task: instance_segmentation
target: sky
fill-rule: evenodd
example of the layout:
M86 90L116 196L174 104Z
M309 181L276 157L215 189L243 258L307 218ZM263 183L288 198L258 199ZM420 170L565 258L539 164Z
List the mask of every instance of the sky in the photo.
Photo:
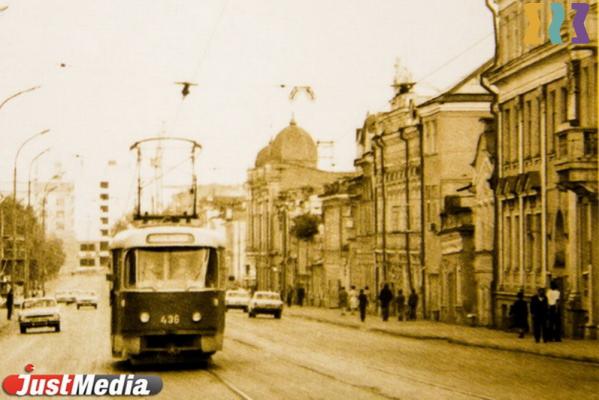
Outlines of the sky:
M335 170L353 169L355 129L361 126L367 113L388 110L395 63L399 57L421 87L433 94L450 86L494 55L492 16L482 0L304 0L300 1L284 0L0 0L8 8L0 14L0 102L15 92L40 84L41 88L13 99L0 110L0 191L10 190L12 167L17 148L28 136L47 128L52 131L25 146L19 159L20 182L27 174L30 160L47 147L52 149L37 161L40 180L49 178L58 159L79 188L95 188L108 160L116 160L122 172L123 199L133 172L129 147L137 139L161 134L191 138L204 145L199 158L199 183L242 183L259 150L289 123L291 116L318 141L334 141ZM289 91L296 85L311 85L317 98L311 102L305 95L289 101ZM183 101L177 81L191 81L198 84Z

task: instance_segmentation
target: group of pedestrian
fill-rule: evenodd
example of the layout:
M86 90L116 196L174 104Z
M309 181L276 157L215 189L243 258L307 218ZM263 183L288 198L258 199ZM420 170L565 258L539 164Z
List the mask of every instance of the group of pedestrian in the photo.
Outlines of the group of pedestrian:
M395 303L399 322L405 319L412 320L416 320L416 310L418 302L418 296L413 288L407 300L407 316L406 313L406 297L403 293L403 290L399 289L396 297L394 295L388 284L385 283L378 296L378 300L381 310L381 316L383 321L388 321L390 314L391 306ZM359 310L360 320L364 323L367 311L370 301L370 291L368 285L358 291L353 284L347 292L344 287L341 287L339 293L339 306L341 310L341 316L348 312L352 315Z
M391 306L394 302L397 312L398 320L403 321L405 317L409 320L416 320L416 313L418 302L418 296L415 290L413 288L407 299L407 316L406 313L406 298L401 288L395 297L388 284L385 283L379 294L379 298L378 298L381 308L381 316L383 321L388 321Z
M352 315L359 309L364 308L364 313L368 304L368 289L367 285L364 289L362 289L358 292L353 284L347 292L344 287L341 287L339 293L339 306L341 310L341 315L345 315L346 312L348 312Z
M524 297L524 291L520 290L517 295L517 299L513 304L510 311L510 315L513 320L513 326L518 330L519 338L524 338L525 334L529 331L529 320L528 316L529 310L532 318L533 332L534 340L538 343L542 338L544 342L554 341L561 342L561 318L560 307L561 295L557 284L554 280L550 285L550 288L546 293L545 288L538 288L537 293L531 297L529 307Z

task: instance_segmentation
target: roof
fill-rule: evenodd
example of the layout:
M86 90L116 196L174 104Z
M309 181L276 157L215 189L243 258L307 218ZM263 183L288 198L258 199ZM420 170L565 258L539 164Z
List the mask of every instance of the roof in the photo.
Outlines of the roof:
M225 246L225 238L216 231L210 229L182 226L147 226L149 227L136 228L127 230L120 232L111 240L110 245L111 249L118 248L130 248L141 247L145 248L158 247L211 247L216 248Z
M439 95L418 104L418 108L435 103L453 102L474 101L490 102L492 99L492 94L487 91L480 83L480 75L492 66L493 60L488 60L451 87Z
M273 141L259 152L255 162L256 167L262 166L269 162L298 164L303 166L312 167L316 167L317 163L317 146L310 134L302 128L298 126L293 118L287 126L278 133Z

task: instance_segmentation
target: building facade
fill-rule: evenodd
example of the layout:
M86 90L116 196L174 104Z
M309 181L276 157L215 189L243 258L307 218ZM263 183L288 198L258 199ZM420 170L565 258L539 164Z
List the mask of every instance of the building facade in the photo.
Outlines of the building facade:
M249 196L247 210L247 236L246 257L250 270L255 272L257 290L279 290L286 296L287 288L293 286L308 298L307 287L311 279L308 275L311 271L302 267L314 264L314 251L310 256L310 249L315 245L302 241L298 242L296 248L300 249L295 256L294 266L291 266L293 258L290 252L292 238L290 234L292 213L306 206L306 193L316 196L318 190L328 183L344 175L343 173L324 171L317 169L317 148L313 138L292 119L289 126L280 131L272 141L258 153L254 167L249 170L246 184ZM299 269L295 275L290 272L295 270L296 265ZM307 212L315 214L319 211L314 209Z
M466 200L458 200L456 196L470 197L471 193L462 189L472 182L474 169L471 163L475 156L477 142L485 130L484 119L491 117L491 107L492 95L480 83L481 73L491 66L490 61L483 64L449 89L437 96L420 103L417 108L422 132L422 169L421 174L422 214L415 213L421 221L414 221L413 226L422 225L423 261L426 268L425 279L425 304L432 318L453 322L468 322L466 315L479 313L475 296L476 286L491 287L487 275L475 275L483 281L476 281L471 263L473 234L472 218L464 208L470 209ZM484 316L480 315L478 322L491 320L487 310ZM464 286L464 282L472 282L473 286ZM444 205L449 205L452 209L446 209Z
M524 1L497 0L488 2L494 16L497 45L494 66L486 75L489 87L497 93L496 101L498 150L496 199L497 213L497 266L496 313L499 322L506 323L508 311L517 291L523 288L527 295L532 295L538 287L547 287L552 280L559 285L563 298L563 325L567 336L582 337L585 333L594 337L599 319L599 254L591 239L599 234L599 217L597 176L597 1L591 0L585 24L590 37L590 43L575 44L572 26L573 10L566 4L567 15L561 31L563 44L552 44L542 29L540 44L525 44L523 33L525 25ZM547 26L551 14L549 1L541 12L543 26Z

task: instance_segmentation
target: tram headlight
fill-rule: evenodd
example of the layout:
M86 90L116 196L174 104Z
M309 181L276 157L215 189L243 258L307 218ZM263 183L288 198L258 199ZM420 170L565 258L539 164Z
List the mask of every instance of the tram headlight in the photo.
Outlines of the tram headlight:
M202 316L200 312L197 311L192 314L192 321L195 322L199 322L201 320Z
M216 296L214 299L213 297L213 304L215 307L219 305L219 300Z
M144 311L140 313L139 318L142 323L146 323L149 322L150 318L150 314L149 313Z

